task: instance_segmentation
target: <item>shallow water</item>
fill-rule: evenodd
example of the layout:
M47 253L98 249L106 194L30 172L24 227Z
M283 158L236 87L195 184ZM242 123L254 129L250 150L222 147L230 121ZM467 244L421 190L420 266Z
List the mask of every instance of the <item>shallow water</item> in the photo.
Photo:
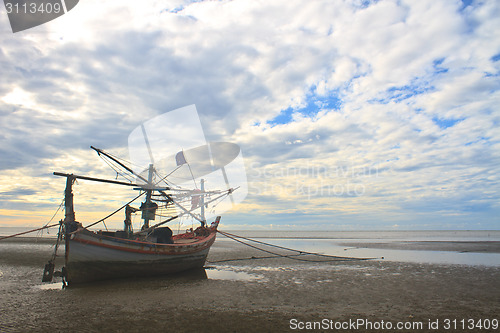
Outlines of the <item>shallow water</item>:
M342 246L341 242L327 239L305 240L273 239L265 239L266 242L277 245L306 251L330 255L360 258L372 258L390 261L435 264L479 265L492 266L500 266L500 253L478 253L466 252L444 251L412 250L389 249L371 248ZM354 239L353 241L363 241Z
M496 267L500 266L500 253L490 253L481 249L481 243L486 248L496 242L500 242L500 231L381 231L359 232L337 232L333 231L321 232L316 231L302 232L292 231L288 232L280 231L247 231L233 233L236 234L279 246L305 251L337 256L361 258L373 258L387 261L436 264L447 264L481 266L491 266ZM444 250L429 250L429 246L421 246L421 250L416 250L410 247L415 244L420 245L433 245L433 248L440 248ZM223 237L219 237L217 242L233 242L233 240ZM450 244L454 245L451 250L447 250ZM254 246L258 244L246 241ZM477 249L469 252L470 248Z

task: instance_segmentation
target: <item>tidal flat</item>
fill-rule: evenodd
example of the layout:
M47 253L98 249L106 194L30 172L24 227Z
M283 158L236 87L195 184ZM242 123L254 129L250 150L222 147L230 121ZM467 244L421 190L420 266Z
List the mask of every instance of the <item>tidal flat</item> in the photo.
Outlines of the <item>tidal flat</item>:
M63 289L60 282L41 284L41 278L44 265L52 253L52 240L24 238L0 242L0 332L140 332L147 331L170 332L281 332L301 331L293 323L317 322L327 320L332 324L358 320L376 322L421 322L424 326L418 332L437 332L427 326L432 321L443 325L446 320L498 320L500 311L500 267L496 265L471 265L423 263L380 259L370 260L333 260L306 255L297 260L286 258L260 258L269 255L222 238L212 248L205 269L165 277L143 278L105 281ZM382 331L378 329L348 327L341 332ZM459 244L453 244L453 251L460 250ZM336 331L324 327L316 331ZM463 249L469 251L472 247L468 243ZM457 331L475 331L458 327ZM479 243L473 248L484 249ZM436 250L437 243L432 245L432 250ZM413 252L426 250L408 249ZM62 266L62 257L57 264ZM371 244L364 244L366 250ZM493 249L497 245L488 244Z

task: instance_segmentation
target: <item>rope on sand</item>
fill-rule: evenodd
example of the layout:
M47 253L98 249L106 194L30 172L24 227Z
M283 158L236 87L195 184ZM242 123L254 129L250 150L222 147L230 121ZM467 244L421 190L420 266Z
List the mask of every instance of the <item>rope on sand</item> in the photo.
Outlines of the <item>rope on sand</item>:
M251 260L257 259L280 258L288 258L294 260L312 262L346 261L363 260L372 260L378 258L364 258L346 257L322 254L318 253L298 250L277 245L260 241L253 239L217 230L221 234L224 236L244 245L266 253L272 254L272 256L255 257L227 259L214 261L206 261L209 263L217 263L230 261ZM242 239L252 242L271 247L273 247L289 251L297 253L295 254L287 255L267 250L257 246L248 243L241 240ZM297 257L301 256L305 256L307 255L319 257L323 257L326 259L320 260L306 259Z

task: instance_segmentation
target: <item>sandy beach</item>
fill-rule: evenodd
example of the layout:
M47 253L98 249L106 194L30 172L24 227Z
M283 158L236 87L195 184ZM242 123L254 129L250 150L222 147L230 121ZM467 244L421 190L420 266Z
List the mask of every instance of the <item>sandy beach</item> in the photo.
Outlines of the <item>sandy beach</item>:
M0 269L2 282L0 288L0 332L100 332L104 331L127 332L281 332L299 331L317 321L324 325L315 331L365 332L400 331L436 332L451 331L489 331L485 330L461 328L460 320L498 320L500 311L500 269L496 267L422 264L390 262L382 260L354 261L306 262L286 258L226 261L222 260L264 255L256 251L232 242L219 242L213 247L205 270L168 277L109 281L62 290L59 284L41 285L42 268L51 252L50 243L45 241L35 244L17 240L1 245ZM408 330L395 330L398 322L408 325L421 325ZM361 320L372 325L355 327L346 325ZM457 329L446 330L444 324L454 321ZM439 330L429 328L430 322L439 324ZM382 320L386 329L388 324L394 325L391 330L380 328ZM344 328L336 331L335 326L342 324ZM482 249L484 244L475 244Z

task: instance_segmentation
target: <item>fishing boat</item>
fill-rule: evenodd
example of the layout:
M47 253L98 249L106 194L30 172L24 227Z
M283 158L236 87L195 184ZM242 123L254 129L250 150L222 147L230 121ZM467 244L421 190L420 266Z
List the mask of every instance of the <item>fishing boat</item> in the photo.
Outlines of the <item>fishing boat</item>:
M65 218L60 221L57 242L52 257L45 266L42 281L47 282L53 279L58 248L63 242L65 247L65 265L59 273L63 279L63 283L69 285L119 277L163 275L203 267L210 249L216 238L221 213L230 209L243 200L247 194L246 175L240 148L236 144L225 142L207 142L195 105L190 105L155 117L139 125L128 136L129 161L98 148L91 147L117 174L114 180L57 172L53 175L67 178L64 199ZM76 220L73 202L73 186L76 180L86 180L131 187L138 195L104 218L86 225ZM108 231L105 222L108 218L121 211L125 214L123 230ZM175 235L167 224L188 218L192 221L191 227L183 233L179 227ZM140 212L142 223L134 232L132 217ZM95 225L103 223L106 231L94 230ZM140 206L133 204L137 200L142 200ZM206 189L206 183L211 190Z
M145 177L135 172L116 157L98 148L92 147L100 156L108 158L141 181L141 184L57 172L53 175L66 177L65 196L64 200L65 216L60 222L58 242L51 260L46 264L42 280L44 282L52 281L54 274L56 254L60 242L65 244L65 265L59 273L62 277L64 285L69 285L116 278L164 275L203 267L210 249L216 239L217 229L221 217L217 215L212 223L208 223L205 216L205 209L211 204L217 202L233 193L233 188L209 191L205 190L205 180L201 179L199 189L172 188L163 176L159 182L154 165L150 164ZM88 229L112 215L86 226L76 220L73 202L73 185L76 179L88 180L132 187L141 193L112 214L124 209L125 216L123 229L114 231L95 231ZM171 229L164 225L183 216L189 216L201 224L196 228L190 228L185 232L174 235ZM132 228L132 214L140 212L143 221L141 230L134 232ZM150 225L159 210L170 212L172 216L160 215L167 218L154 225ZM178 167L188 163L183 151L174 156ZM139 208L133 207L132 202L145 195L145 198ZM210 149L206 146L194 150ZM212 145L212 149L216 150L216 145Z

